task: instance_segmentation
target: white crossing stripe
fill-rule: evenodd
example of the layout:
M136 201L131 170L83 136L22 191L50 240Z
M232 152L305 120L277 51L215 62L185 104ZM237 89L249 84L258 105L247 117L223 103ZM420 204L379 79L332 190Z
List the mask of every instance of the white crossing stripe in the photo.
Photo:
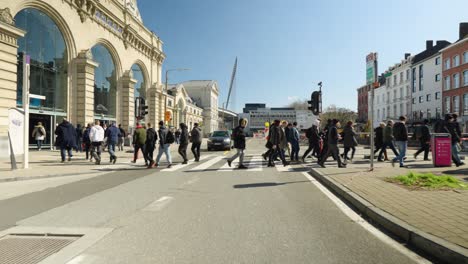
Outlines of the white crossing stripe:
M205 162L187 171L199 171L207 169L221 160L224 159L224 156L217 156L213 158L212 158Z
M293 167L292 167L289 165L286 166L286 167L281 164L278 164L274 167L278 170L276 171L283 172L294 171Z
M246 171L252 171L256 172L264 170L263 169L263 160L262 156L254 156L249 162L247 166L248 166L248 170Z
M165 172L173 172L175 171L183 168L190 165L191 163L195 162L193 158L191 161L190 159L188 164L183 164L181 163L174 165L170 168L163 169L160 171ZM205 155L200 157L200 161L201 161L213 156L214 155Z
M231 165L231 166L230 168L227 162L224 165L217 170L220 172L232 172L236 166L237 167L239 165L238 162L234 162L234 160Z

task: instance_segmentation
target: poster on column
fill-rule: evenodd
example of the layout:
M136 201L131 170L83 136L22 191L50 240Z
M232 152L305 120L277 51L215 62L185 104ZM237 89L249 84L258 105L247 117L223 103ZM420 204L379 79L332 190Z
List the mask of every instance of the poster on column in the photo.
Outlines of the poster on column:
M10 108L9 111L9 129L8 127L9 134L9 138L11 146L11 150L15 156L18 155L24 154L24 150L23 146L24 142L24 110L16 108ZM10 147L7 148L10 150Z

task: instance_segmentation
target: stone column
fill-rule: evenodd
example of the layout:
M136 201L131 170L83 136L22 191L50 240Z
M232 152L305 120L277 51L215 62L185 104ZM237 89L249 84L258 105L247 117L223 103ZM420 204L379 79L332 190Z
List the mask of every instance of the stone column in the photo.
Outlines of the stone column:
M135 108L134 87L138 80L133 79L133 75L131 70L125 72L121 79L122 89L122 105L119 110L122 111L122 118L121 123L123 128L127 130L131 127L135 127Z
M84 50L79 53L75 61L76 65L76 120L75 124L82 124L85 126L86 124L94 121L94 75L95 69L99 64L92 60L92 54L90 50Z
M156 85L152 85L154 86L147 90L147 102L149 107L148 108L149 115L147 121L153 124L153 127L157 128L158 126L157 125L160 120L160 97L161 95Z
M7 139L9 122L8 115L8 109L16 107L17 97L17 54L18 50L17 39L24 36L26 32L14 26L13 20L8 8L4 9L0 9L0 77L0 139L1 149L6 151L8 144L8 137Z

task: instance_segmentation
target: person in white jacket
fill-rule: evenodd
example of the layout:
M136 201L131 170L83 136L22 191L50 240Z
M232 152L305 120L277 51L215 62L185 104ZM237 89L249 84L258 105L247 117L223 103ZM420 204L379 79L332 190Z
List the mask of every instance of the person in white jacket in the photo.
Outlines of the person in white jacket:
M89 135L91 143L92 148L91 152L91 156L94 157L96 166L97 165L99 165L101 161L101 147L104 140L104 130L100 125L100 121L96 120L93 127L91 127Z
M38 122L34 129L32 133L32 137L34 137L36 141L38 151L41 151L43 141L45 140L46 134L45 128L43 126L41 122Z

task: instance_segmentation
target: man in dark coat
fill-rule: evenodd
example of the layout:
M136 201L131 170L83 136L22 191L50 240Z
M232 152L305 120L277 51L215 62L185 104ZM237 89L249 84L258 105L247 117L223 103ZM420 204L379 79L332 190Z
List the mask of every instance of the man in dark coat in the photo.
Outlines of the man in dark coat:
M182 156L183 162L182 164L188 164L187 152L187 148L189 141L188 131L188 127L184 124L186 123L180 123L179 143L178 153Z
M153 157L156 143L158 138L157 134L153 127L151 123L148 123L146 132L145 151L146 159L149 163L148 168L152 168L154 166L155 162Z
M238 169L247 169L247 167L243 165L244 153L246 146L246 135L244 131L244 129L247 125L247 119L245 119L241 118L239 121L239 125L233 130L232 137L234 141L234 147L237 151L236 154L231 157L227 160L229 167L231 167L232 161L236 159L237 158L239 158L239 164Z
M194 126L190 133L190 140L192 143L191 150L194 156L195 160L195 162L198 162L200 159L200 149L202 141L202 132L200 128L198 123L194 123Z
M408 133L406 125L406 120L407 120L405 116L400 116L399 121L394 125L393 130L393 135L395 139L395 143L399 151L399 155L393 159L392 160L392 166L394 166L395 162L399 161L400 167L404 167L404 160L406 155L408 139Z
M317 157L320 153L320 147L319 143L320 139L319 132L319 121L317 121L317 123L313 125L307 130L306 135L309 144L308 148L302 157L302 162L306 162L305 161L310 152L312 152L312 156L316 156Z
M343 130L343 136L344 152L343 157L345 161L348 160L352 161L354 157L356 149L357 144L356 133L354 130L352 121L348 121L346 125ZM351 151L351 156L349 159L348 154L348 153L351 149L352 153Z
M72 156L72 149L77 147L76 146L76 130L71 123L70 123L64 118L62 122L57 127L55 131L55 135L57 135L56 144L56 146L60 147L61 155L61 159L62 163L65 162L66 156L66 152L68 155L68 161L71 161Z
M124 129L122 127L120 123L118 126L118 128L120 131L120 136L118 140L118 147L119 151L123 151L124 141L125 136L126 138L126 133Z
M321 153L320 153L318 161L320 162L321 160L325 158L325 156L328 152L329 143L328 145L329 128L332 126L332 120L328 118L327 123L322 132L323 146Z
M113 122L111 126L107 128L105 132L105 136L107 139L108 152L110 156L110 161L114 164L116 163L117 157L115 154L115 147L118 143L120 135L121 136L119 128L117 128L115 122Z
M284 166L288 166L288 162L285 159L284 150L286 143L287 145L286 138L283 128L282 129L280 120L275 120L273 124L270 128L269 145L271 146L272 150L269 155L268 166L269 167L275 167L274 160L279 156L282 161Z
M430 131L428 126L429 122L429 120L425 119L423 124L420 128L420 133L419 138L415 138L420 141L420 148L414 155L415 160L419 154L424 151L424 160L427 161L429 160L428 156L430 148L430 144L431 136ZM418 133L414 133L413 136L414 136Z
M159 121L159 128L158 132L159 136L159 143L160 143L158 151L158 157L157 155L155 166L158 167L159 165L160 160L163 154L165 154L168 165L167 166L168 168L172 167L172 160L170 152L170 145L175 142L175 137L173 133L166 127L163 121Z
M452 114L447 114L445 117L445 121L442 130L443 133L449 133L451 136L452 161L454 162L457 167L464 165L459 156L459 151L458 149L459 145L458 145L461 139L459 134L457 130L458 130L459 126L455 120Z
M374 129L375 136L374 147L375 145L374 154L375 154L380 150L382 149L383 145L383 132L385 128L385 123L381 122L378 127ZM388 159L386 150L384 150L383 153L385 157L385 159ZM382 159L378 159L378 161L383 161Z
M321 167L325 168L324 164L330 154L337 159L339 168L346 168L346 163L343 163L339 154L338 142L339 138L338 130L336 130L340 127L340 123L339 120L333 118L331 126L329 127L328 136L328 149L324 156L322 156L322 158L318 163Z
M83 151L82 147L83 141L82 139L83 135L83 127L82 129L81 124L77 124L76 131L76 144L77 146L76 150L77 152L81 152Z

